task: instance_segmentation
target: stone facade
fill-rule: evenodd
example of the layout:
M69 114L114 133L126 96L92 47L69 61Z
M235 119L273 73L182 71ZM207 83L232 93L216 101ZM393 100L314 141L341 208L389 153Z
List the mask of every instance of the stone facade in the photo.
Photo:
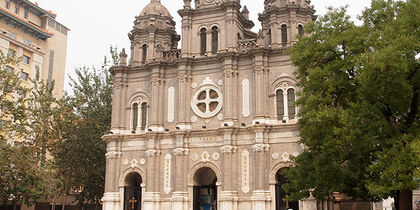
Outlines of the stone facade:
M106 182L103 206L104 210L143 209L149 210L214 209L230 210L265 209L273 210L289 208L298 209L331 209L332 202L318 202L313 199L296 202L289 202L281 186L286 180L278 172L291 166L290 157L300 154L304 148L299 143L296 114L299 110L294 104L299 88L294 77L295 68L285 50L297 40L296 34L304 34L303 25L314 18L314 10L309 0L264 0L265 10L259 17L263 28L257 33L250 31L254 24L249 18L248 8L240 6L240 0L196 0L193 7L190 0L184 0L184 7L178 12L182 19L182 48L177 48L180 37L176 32L172 16L159 0L152 0L135 19L135 25L129 35L131 42L131 55L129 59L124 50L120 56L120 65L111 68L111 72L115 75L111 133L103 137L107 144Z

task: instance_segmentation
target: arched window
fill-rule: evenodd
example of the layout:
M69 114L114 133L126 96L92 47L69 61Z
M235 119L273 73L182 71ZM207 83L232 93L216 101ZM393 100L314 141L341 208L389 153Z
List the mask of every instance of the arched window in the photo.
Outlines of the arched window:
M289 119L294 119L296 114L295 99L295 90L293 89L288 89L287 93L288 95L288 109Z
M147 57L147 46L145 43L142 47L142 63L145 64Z
M207 49L206 46L207 48L207 33L205 28L202 28L200 31L200 45L201 49L200 51L201 55L204 55L206 53Z
M304 27L302 25L298 25L298 32L299 36L304 36Z
M138 124L138 113L139 115L138 108L138 104L136 103L135 102L132 106L132 131L135 132L137 128Z
M282 120L284 116L284 101L283 90L280 89L276 91L277 113L277 118L278 120Z
M241 34L239 33L237 33L237 36L238 40L242 40Z
M215 25L214 27L212 27L212 53L217 53L218 49L218 29Z
M147 118L148 110L147 103L143 102L141 105L141 110L142 114L141 112L142 118L141 125L141 129L144 130L146 129L147 122Z
M272 32L270 28L267 34L268 39L267 40L268 43L266 44L271 45L272 43Z
M281 27L282 41L282 45L285 46L286 46L287 42L288 42L287 33L287 25L283 24Z

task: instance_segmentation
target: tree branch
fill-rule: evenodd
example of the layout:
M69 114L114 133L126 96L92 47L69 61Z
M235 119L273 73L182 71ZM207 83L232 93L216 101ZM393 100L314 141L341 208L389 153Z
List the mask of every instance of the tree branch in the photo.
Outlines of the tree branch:
M413 87L413 96L411 101L410 110L408 114L408 116L407 120L405 124L406 130L407 130L411 127L415 120L415 118L417 114L418 110L419 96L419 89L415 84Z
M398 123L397 123L395 118L392 114L391 109L390 111L389 105L386 105L386 109L382 111L382 113L388 123L394 130L397 134L401 134L401 132L399 128L398 127Z

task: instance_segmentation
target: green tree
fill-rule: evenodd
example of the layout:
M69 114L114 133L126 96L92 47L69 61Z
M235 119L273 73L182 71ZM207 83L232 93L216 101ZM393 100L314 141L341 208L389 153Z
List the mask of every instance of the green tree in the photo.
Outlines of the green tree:
M76 198L80 206L88 204L99 204L104 192L105 174L105 162L106 144L102 141L101 137L109 132L111 120L112 96L112 82L113 78L109 71L109 64L105 58L104 64L99 70L95 68L90 69L85 67L76 69L76 79L71 78L72 95L66 96L62 102L62 108L72 111L66 113L66 118L70 120L64 127L64 140L56 145L56 150L54 156L62 182L66 190L75 189L80 190ZM111 53L113 60L113 64L116 64L116 49L111 48Z
M33 157L34 153L31 147L22 145L23 146L12 146L8 144L0 145L0 194L1 204L6 205L10 200L14 210L16 210L18 204L23 204L30 206L34 204L38 201L43 198L46 187L46 183L44 178L44 174L38 167L37 162Z
M420 166L420 161L414 150L412 145L417 145L419 140L419 108L420 64L419 60L420 46L419 15L420 1L409 1L373 0L370 8L366 9L361 17L364 25L356 26L346 14L346 8L331 9L326 15L307 25L306 30L312 36L300 37L299 41L290 51L293 62L298 67L297 76L300 86L304 89L298 102L301 107L299 123L301 142L308 147L301 155L295 158L296 166L287 173L290 182L286 187L294 199L306 198L312 193L318 200L331 196L333 192L340 192L352 197L373 201L391 196L396 199L397 209L411 209L412 190L418 187L419 179L415 172Z
M3 52L0 52L0 144L4 144L9 142L13 138L18 138L24 136L26 132L25 126L27 121L27 116L25 112L25 98L20 96L27 91L21 84L18 73L13 67L17 67L19 63L19 60L4 55Z

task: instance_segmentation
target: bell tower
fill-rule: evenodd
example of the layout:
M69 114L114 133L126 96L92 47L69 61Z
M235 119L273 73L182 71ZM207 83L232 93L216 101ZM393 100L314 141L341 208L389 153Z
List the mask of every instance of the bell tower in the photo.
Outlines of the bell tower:
M297 41L296 36L298 35L304 35L304 24L316 18L314 10L310 0L265 0L264 3L265 7L263 13L258 16L262 24L262 31L260 32L264 37L264 45L274 47L272 48L287 47Z
M176 49L180 39L175 30L175 22L167 9L161 4L160 0L153 0L141 11L140 15L136 17L132 31L128 35L131 42L131 52L130 66L136 66L143 65L155 59L159 59L163 57L163 51L167 51L172 49Z
M255 24L249 19L249 11L244 7L241 12L240 0L194 0L195 7L191 6L191 0L184 0L184 8L178 11L178 12L182 18L182 51L183 57L197 57L214 56L218 53L236 50L239 39L250 38L255 38L257 35L250 30Z

